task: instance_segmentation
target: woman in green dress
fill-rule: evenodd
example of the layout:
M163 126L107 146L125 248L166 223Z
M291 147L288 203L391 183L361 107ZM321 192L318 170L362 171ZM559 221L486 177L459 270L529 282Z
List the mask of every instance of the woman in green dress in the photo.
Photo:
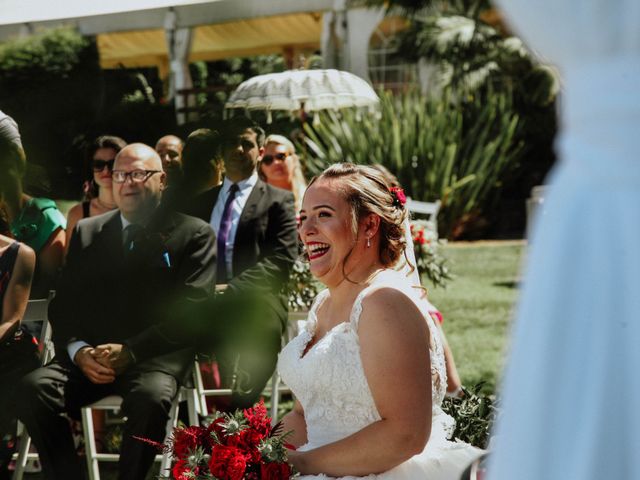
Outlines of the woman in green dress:
M0 199L6 203L12 233L14 238L32 248L36 253L36 267L34 280L31 291L31 298L45 298L54 287L55 277L64 260L66 220L53 201L46 198L35 198L24 192L22 179L26 169L26 157L23 149L17 124L13 119L0 111Z

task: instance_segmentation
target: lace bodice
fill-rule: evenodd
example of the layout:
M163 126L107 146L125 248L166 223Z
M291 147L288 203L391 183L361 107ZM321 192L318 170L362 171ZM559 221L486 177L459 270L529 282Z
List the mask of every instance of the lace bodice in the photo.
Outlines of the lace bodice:
M304 409L309 444L322 445L339 440L380 419L362 365L357 329L362 311L362 301L371 288L383 285L395 288L406 294L420 307L420 292L414 291L405 280L399 281L398 272L387 270L377 275L371 286L364 289L355 300L349 321L337 325L327 333L305 353L305 349L314 336L317 322L317 311L329 294L328 290L321 292L316 299L299 333L282 351L279 357L278 368L283 381L291 388ZM434 419L439 418L441 422L445 417L440 408L446 387L446 377L443 354L439 331L427 311L422 309L429 324L432 340L430 349L433 385L432 394Z

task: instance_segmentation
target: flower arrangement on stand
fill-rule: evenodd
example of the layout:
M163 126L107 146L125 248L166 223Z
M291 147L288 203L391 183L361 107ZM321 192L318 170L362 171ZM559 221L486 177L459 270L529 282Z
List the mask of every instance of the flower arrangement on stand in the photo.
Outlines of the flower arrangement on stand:
M451 280L451 275L446 260L438 252L438 241L434 223L424 220L411 220L410 225L410 230L414 246L414 250L418 271L422 277L425 274L434 286L445 286L447 280Z
M287 461L286 448L294 448L285 442L288 433L282 433L282 426L279 422L273 428L262 400L253 407L230 414L217 414L207 426L176 427L165 445L145 439L137 438L172 454L174 461L170 477L163 477L175 480L285 480L291 478L294 473Z

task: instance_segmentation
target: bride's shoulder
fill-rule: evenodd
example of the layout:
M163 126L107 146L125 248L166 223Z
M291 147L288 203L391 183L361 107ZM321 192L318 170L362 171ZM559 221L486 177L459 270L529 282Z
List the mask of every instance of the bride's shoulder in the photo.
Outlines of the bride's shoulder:
M363 291L360 300L362 307L359 322L361 326L366 324L368 329L372 328L379 329L396 329L423 330L425 324L423 315L417 307L415 303L403 290L391 285L380 284L372 285Z

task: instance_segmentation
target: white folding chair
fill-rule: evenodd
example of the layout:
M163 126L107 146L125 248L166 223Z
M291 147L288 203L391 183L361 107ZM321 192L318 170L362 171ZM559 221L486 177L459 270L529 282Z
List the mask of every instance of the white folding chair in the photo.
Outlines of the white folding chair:
M197 400L198 398L198 410L203 417L209 415L208 406L206 400L207 397L211 397L232 396L233 388L225 388L209 389L205 389L199 362L194 362L193 375L193 379Z
M121 396L111 395L84 407L81 410L81 417L85 447L85 451L89 480L100 480L99 462L117 462L119 458L119 453L98 453L96 446L92 410L119 410L123 400ZM177 425L179 409L178 405L182 400L187 400L189 421L191 425L197 425L199 421L196 402L195 389L182 387L174 400L169 413L169 420L167 424L166 439ZM161 475L165 474L170 470L172 457L167 452L156 456L156 461L160 462L160 471Z
M414 200L408 196L406 206L408 211L415 214L420 215L425 215L428 221L433 223L435 233L437 238L438 229L437 226L437 218L441 205L441 201L439 200L435 202L423 202Z
M31 331L39 329L40 333L38 339L41 349L41 365L44 365L52 359L54 355L54 349L51 340L51 328L49 323L47 314L49 301L52 297L52 295L47 299L38 299L28 301L27 307L21 323L24 326L31 326ZM18 432L17 439L19 447L18 453L13 455L16 462L12 480L22 480L28 460L38 458L38 454L34 452L29 454L31 439L23 424L18 421Z

